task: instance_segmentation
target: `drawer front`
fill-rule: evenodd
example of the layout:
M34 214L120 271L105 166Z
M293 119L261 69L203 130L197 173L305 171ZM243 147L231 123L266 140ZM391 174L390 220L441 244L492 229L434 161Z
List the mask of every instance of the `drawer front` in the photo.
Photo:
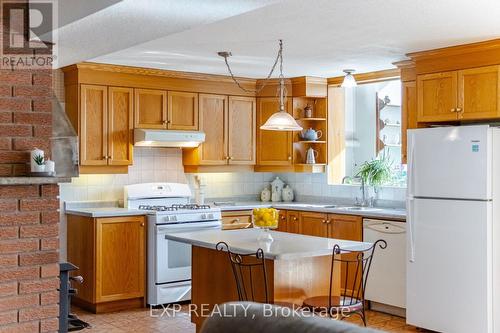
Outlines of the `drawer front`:
M252 226L252 215L246 212L224 212L222 215L222 230L247 228Z

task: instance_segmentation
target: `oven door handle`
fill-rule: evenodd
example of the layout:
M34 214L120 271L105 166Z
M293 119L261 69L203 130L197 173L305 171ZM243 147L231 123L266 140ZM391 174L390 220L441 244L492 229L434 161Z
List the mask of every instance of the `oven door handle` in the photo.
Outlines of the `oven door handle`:
M200 230L211 229L221 228L222 224L220 221L216 221L212 222L192 223L191 223L169 224L171 225L165 226L161 226L157 227L157 231L158 233L162 233L171 231L175 231L181 229L188 231L192 229Z

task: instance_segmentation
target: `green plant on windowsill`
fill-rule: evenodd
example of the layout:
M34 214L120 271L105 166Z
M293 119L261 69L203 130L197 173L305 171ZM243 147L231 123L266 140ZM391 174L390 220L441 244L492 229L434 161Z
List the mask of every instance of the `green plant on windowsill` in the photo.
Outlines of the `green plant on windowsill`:
M356 176L362 178L365 184L370 186L379 187L384 185L390 182L392 178L392 162L389 157L389 156L384 153L377 158L370 161L365 161L361 166L359 171Z

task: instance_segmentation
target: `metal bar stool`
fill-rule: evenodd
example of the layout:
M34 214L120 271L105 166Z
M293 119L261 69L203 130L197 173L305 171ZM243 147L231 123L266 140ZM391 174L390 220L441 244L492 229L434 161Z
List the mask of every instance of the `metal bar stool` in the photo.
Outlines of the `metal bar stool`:
M383 240L377 240L372 246L362 251L343 250L337 245L333 246L329 291L329 295L312 297L304 300L303 307L308 308L316 312L322 313L326 312L328 316L343 319L353 314L359 315L366 327L365 302L365 291L371 264L377 246L384 250L388 244ZM334 280L334 269L341 269L340 294L337 296L333 295L333 286L335 281Z
M226 242L218 242L215 248L219 251L227 252L236 284L238 296L238 301L247 302L271 303L270 301L266 268L266 262L264 252L260 247L255 253L248 253L244 254L232 252ZM282 302L272 302L272 304L299 310L300 306L292 303ZM262 288L257 288L263 284L264 293L262 293Z

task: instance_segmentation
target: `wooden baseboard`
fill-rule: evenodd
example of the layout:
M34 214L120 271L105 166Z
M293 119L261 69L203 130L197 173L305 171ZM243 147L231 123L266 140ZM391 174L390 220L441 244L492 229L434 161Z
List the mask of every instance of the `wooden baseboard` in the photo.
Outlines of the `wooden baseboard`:
M73 305L77 306L81 308L96 314L103 313L113 312L121 310L125 310L145 307L145 299L142 297L130 299L108 302L94 304L78 298L74 296L71 301Z

